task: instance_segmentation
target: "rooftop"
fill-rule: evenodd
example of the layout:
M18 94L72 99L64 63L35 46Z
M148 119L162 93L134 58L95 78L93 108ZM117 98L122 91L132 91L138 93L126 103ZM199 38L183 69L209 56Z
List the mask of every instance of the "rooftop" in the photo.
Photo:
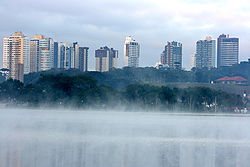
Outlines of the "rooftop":
M244 78L239 76L235 76L237 77L225 77L215 80L218 81L246 81L248 80Z

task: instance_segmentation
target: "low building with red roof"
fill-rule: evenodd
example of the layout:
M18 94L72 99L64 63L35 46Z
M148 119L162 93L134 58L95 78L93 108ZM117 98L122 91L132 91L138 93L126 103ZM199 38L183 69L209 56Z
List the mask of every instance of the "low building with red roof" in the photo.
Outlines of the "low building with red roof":
M242 77L238 76L234 77L226 77L220 78L215 81L215 83L226 84L241 84L239 85L243 84L247 84L248 82L248 80Z

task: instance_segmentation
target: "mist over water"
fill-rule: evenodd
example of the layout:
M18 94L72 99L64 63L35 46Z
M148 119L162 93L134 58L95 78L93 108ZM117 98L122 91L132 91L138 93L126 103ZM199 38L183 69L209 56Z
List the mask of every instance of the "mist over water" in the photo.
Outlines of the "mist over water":
M239 117L227 115L221 116L207 116L155 113L133 112L109 112L87 111L68 111L40 110L0 109L0 166L3 167L202 167L248 167L250 163L250 135L249 131L250 123L250 117L243 116Z

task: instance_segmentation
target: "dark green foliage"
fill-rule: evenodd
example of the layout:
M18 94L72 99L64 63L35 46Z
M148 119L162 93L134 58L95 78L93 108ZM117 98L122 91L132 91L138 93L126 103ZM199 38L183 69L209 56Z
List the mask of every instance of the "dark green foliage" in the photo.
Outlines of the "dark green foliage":
M96 80L91 77L84 75L70 76L62 74L58 74L60 75L42 75L38 81L35 84L36 89L39 90L40 94L40 98L38 98L41 102L49 104L49 103L56 104L70 104L78 106L79 105L88 103L89 104L93 102L90 100L100 100L98 99L100 96L101 92L100 88L98 88L96 84Z
M246 78L249 82L250 80L250 62L242 62L241 64L237 64L230 67L223 67L210 69L210 70L206 68L200 69L193 68L192 71L194 74L195 78L194 82L208 83L217 79L227 76L232 77L236 76L240 76Z
M0 83L4 82L5 80L5 79L4 75L0 72Z
M24 88L23 83L19 82L21 81L15 80L10 79L0 84L0 100L8 102L15 102L19 100L23 94L22 95L23 86Z
M87 72L83 73L77 70L72 69L70 70L62 70L58 69L56 70L52 70L45 72L32 73L25 76L25 84L28 84L36 82L39 78L42 75L47 74L45 75L52 74L59 74L61 73L67 75L73 76L83 74L90 76L94 78L98 81L98 85L102 85L111 87L117 89L123 89L127 86L133 84L145 84L158 85L162 85L169 82L189 82L193 81L193 79L192 72L185 71L179 70L172 70L166 71L158 70L154 68L148 68L150 67L146 68L129 68L117 69L113 69L109 72L99 73L101 72Z
M74 69L67 70L59 69L53 69L49 71L40 72L36 73L32 73L25 76L25 85L37 82L41 75L53 75L62 74L70 76L85 75L91 76L97 80L97 84L100 86L102 85L111 87L115 89L124 90L128 85L137 84L141 85L146 84L158 86L163 86L169 83L209 83L223 77L228 76L242 76L250 81L250 62L246 62L238 65L235 65L231 67L225 67L209 69L206 68L200 69L193 68L191 71L177 70L173 69L163 70L159 70L151 67L141 68L128 68L128 67L121 69L113 69L108 72L101 73L99 72L87 72L83 73L78 70Z
M177 101L177 95L179 90L177 89L173 89L173 90L167 87L161 87L160 89L159 96L161 103L166 104L175 104Z
M159 100L159 88L155 87L156 86L144 85L130 85L128 86L127 86L126 90L124 94L125 94L125 98L131 105L131 103L136 104L140 106L148 107L157 105Z
M193 111L214 111L215 105L222 110L225 108L236 107L243 107L241 96L236 95L214 90L206 87L178 88L171 88L164 86L154 86L147 84L130 84L122 90L116 89L102 84L98 84L97 80L90 76L86 75L66 74L59 73L57 74L41 74L39 78L35 82L24 85L20 82L15 80L9 80L0 84L0 100L12 104L25 104L29 106L58 106L84 108L88 107L101 108L111 108L125 106L128 110L134 107L138 107L144 109L171 110L176 108ZM109 82L102 76L106 75L110 75L110 82L116 82L115 77L112 81L112 75L108 74L96 73L91 74L106 81L101 83ZM139 74L132 73L128 67L127 71L131 76ZM140 82L131 80L130 83L135 83ZM119 75L123 76L122 72L125 72L121 70ZM154 75L149 72L148 76Z

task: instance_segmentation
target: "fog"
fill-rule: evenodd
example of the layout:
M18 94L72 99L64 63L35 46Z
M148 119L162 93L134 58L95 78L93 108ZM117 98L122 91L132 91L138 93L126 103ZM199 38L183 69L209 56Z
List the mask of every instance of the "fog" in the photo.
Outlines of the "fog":
M250 163L250 135L249 131L250 123L250 117L243 115L217 115L173 114L150 112L142 112L86 111L63 110L5 109L0 109L0 166L7 167L201 167L247 167Z

